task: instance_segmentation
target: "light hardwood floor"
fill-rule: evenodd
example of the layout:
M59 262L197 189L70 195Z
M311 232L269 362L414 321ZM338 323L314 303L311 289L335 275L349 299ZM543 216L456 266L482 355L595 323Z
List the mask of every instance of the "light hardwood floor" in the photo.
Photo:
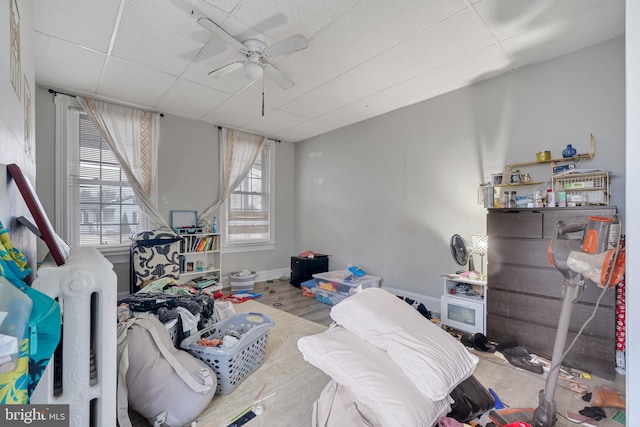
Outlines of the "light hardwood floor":
M263 295L255 300L257 301L297 316L322 325L329 326L332 321L329 315L331 306L323 303L311 297L303 296L300 288L295 287L287 281L275 279L275 280L255 283L254 291Z

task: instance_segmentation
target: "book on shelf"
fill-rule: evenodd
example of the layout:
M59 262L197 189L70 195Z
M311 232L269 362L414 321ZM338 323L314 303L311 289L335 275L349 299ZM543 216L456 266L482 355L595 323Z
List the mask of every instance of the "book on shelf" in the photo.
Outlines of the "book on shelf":
M194 237L191 237L191 239L190 250L193 251L191 252L196 251L197 246L199 242L198 238Z
M216 237L218 236L209 236L207 242L207 246L206 244L205 251L207 251L214 250L216 245Z
M180 252L203 252L213 250L216 248L217 240L217 236L208 236L204 237L192 236L184 236L180 244Z
M214 278L207 278L199 277L195 279L190 280L193 285L193 286L201 289L216 285L218 283L216 279Z

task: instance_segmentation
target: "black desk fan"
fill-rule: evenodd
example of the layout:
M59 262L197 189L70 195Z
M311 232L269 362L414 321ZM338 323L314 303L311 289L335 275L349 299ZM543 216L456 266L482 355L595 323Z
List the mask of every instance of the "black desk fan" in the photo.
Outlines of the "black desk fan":
M454 234L451 238L450 243L450 250L453 258L456 263L461 266L466 266L468 261L468 271L475 271L473 259L471 252L470 247L467 243L463 237L458 234Z

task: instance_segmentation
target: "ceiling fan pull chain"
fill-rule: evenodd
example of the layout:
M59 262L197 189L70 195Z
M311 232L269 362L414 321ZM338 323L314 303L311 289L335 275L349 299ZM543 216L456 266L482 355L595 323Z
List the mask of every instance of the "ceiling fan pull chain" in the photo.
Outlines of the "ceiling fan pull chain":
M264 79L263 77L262 84L262 113L262 117L264 117Z

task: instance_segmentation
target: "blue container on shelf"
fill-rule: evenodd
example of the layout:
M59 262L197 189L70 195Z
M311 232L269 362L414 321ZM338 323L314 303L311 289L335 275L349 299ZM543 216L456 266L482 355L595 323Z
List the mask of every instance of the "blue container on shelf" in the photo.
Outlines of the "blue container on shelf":
M562 156L565 158L570 158L576 155L576 149L570 144L568 144L566 148L562 151Z

